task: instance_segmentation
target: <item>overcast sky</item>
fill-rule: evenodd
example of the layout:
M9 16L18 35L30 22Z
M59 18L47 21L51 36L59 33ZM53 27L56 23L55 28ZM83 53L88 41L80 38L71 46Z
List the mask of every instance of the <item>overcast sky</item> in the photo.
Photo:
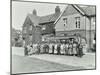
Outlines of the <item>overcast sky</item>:
M40 3L27 2L23 2L13 1L12 4L12 27L16 29L20 29L21 31L22 27L22 26L28 13L32 13L33 9L36 9L37 10L37 14L38 16L42 16L50 14L55 12L55 8L56 6L60 6L61 11L65 9L64 8L68 5L56 4L54 4Z

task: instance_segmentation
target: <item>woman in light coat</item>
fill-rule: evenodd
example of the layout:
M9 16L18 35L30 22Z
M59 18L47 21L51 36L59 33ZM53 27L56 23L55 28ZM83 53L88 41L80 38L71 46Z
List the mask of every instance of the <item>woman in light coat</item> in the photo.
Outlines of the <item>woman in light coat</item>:
M73 55L76 56L77 54L77 45L74 41L73 46Z
M67 42L65 45L65 55L68 55L68 50L69 44Z

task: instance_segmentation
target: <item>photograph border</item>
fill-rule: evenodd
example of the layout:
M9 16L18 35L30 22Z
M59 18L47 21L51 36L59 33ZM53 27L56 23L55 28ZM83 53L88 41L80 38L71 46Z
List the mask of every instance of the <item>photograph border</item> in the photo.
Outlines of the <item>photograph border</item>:
M69 70L65 70L57 71L53 71L39 72L34 72L24 73L20 73L12 74L12 44L11 46L12 40L11 42L12 36L12 28L11 30L12 26L12 1L21 2L27 2L38 3L42 3L46 4L44 3L49 4L63 4L61 5L72 4L70 3L61 3L53 2L49 2L35 1L31 1L17 0L10 0L10 73L11 75L22 74L33 74L46 73L60 72L68 72L72 71L70 72L77 71L82 71L95 70L97 69L97 49L95 52L95 68L91 69L83 69ZM96 34L96 40L97 38L97 6L95 5L79 4L75 4L78 5L82 5L91 6L95 6L96 10L95 8L96 16L96 24L95 28ZM96 41L96 50L97 48L97 39Z

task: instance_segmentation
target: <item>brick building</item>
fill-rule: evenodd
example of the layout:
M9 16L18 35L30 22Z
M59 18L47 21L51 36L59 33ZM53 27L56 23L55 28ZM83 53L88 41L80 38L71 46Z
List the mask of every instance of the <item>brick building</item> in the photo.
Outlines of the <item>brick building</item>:
M96 24L95 26L96 19L96 15L95 6L85 6L73 5L69 4L61 14L59 18L56 20L54 24L55 24L56 34L56 36L67 36L71 35L75 36L79 35L81 38L85 40L89 48L93 47L93 41L95 37L95 28Z
M54 26L54 22L56 21L60 14L61 13L60 10L59 6L56 6L55 10L54 8L55 11L56 12L49 15L43 16L37 16L37 14L36 9L35 11L34 9L32 14L28 14L25 20L23 25L22 30L23 39L24 39L26 44L35 43L42 42L40 41L45 41L48 35L53 35L55 32Z
M78 34L81 38L82 38L86 40L86 42L90 48L92 47L94 38L95 38L95 23L96 15L95 6L86 6L74 5L70 4L64 9L65 10L61 12L59 6L56 6L55 11L55 13L49 15L43 16L38 16L36 10L35 11L34 9L32 14L28 14L23 25L23 29L22 34L23 32L23 37L25 40L26 44L32 43L36 43L47 40L48 38L51 39L53 38L62 39L60 38L64 39L70 36L71 35L75 37L77 37Z

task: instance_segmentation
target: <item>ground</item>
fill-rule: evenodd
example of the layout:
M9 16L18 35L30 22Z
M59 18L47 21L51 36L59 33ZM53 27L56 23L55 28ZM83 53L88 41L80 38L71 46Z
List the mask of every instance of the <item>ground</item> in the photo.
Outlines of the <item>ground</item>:
M81 58L73 56L58 55L48 54L43 54L35 55L37 54L29 56L24 56L24 49L22 48L13 47L12 50L12 72L13 74L18 73L25 73L34 72L32 73L37 72L45 72L56 71L73 70L88 69L95 69L95 53L88 53Z

